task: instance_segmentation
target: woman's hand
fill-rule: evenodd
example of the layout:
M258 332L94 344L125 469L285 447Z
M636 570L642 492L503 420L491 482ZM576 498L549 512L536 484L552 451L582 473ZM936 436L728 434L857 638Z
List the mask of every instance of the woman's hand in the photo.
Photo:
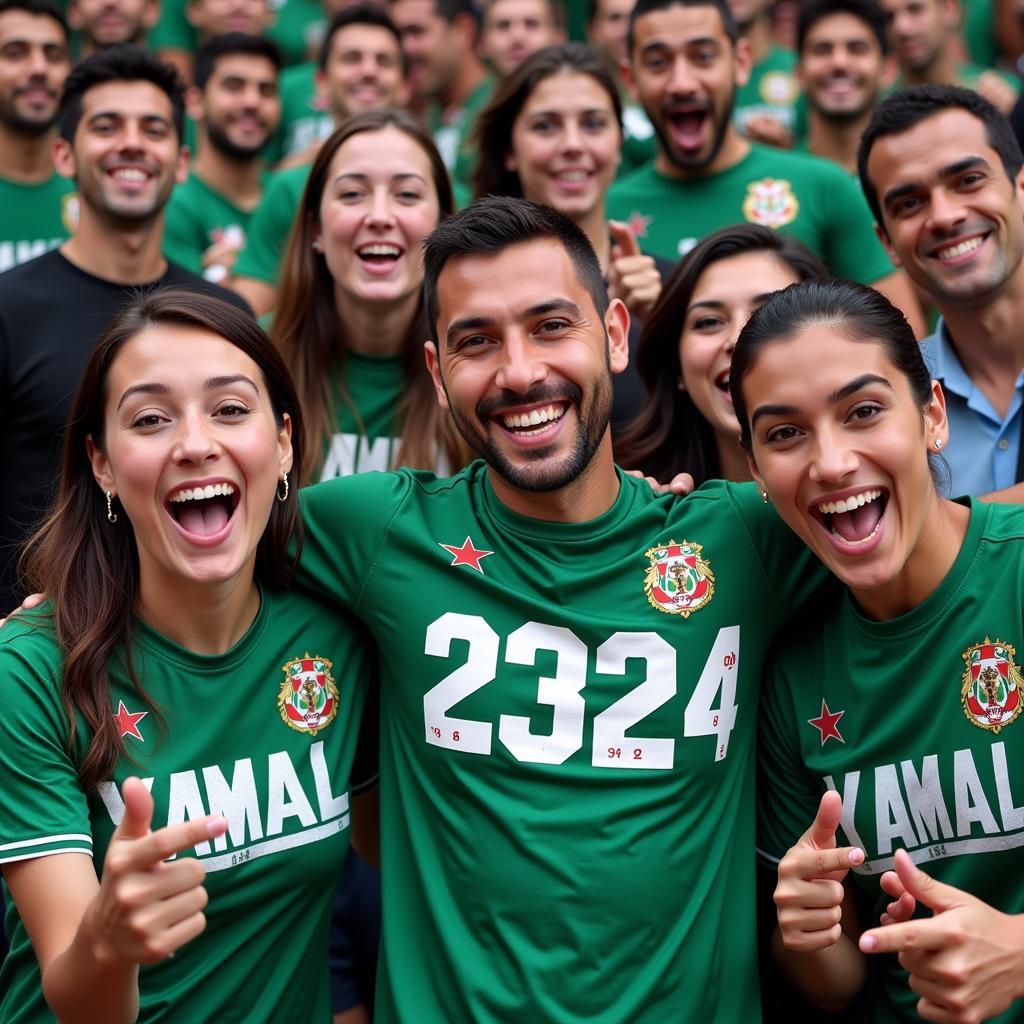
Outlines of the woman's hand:
M20 612L30 610L36 607L44 601L47 595L42 593L35 593L26 597L18 607L9 612L2 618L0 618L0 629L11 618L19 614Z
M608 289L610 298L619 298L626 306L632 316L641 320L647 316L660 294L663 281L652 256L642 254L636 239L629 227L624 223L610 220L608 225L612 240L608 271Z
M113 835L106 854L99 891L88 908L83 925L92 939L97 962L105 966L149 964L163 959L201 933L205 927L204 909L208 896L202 884L206 872L201 863L193 858L170 861L166 859L226 832L228 825L224 816L214 815L150 831L153 809L153 797L138 778L128 778L123 786L124 816Z
M645 481L657 495L662 495L670 493L680 496L684 496L692 492L695 487L693 477L687 473L676 474L667 484L656 480L653 476L645 475L639 470L626 470L625 474Z
M829 790L822 797L816 817L810 828L785 855L779 863L778 882L774 895L782 940L786 948L799 952L808 952L836 945L842 934L841 919L844 894L843 880L851 867L863 862L864 854L859 848L847 847L837 848L835 838L842 811L842 800L838 793Z
M895 874L908 896L934 911L932 917L895 923L865 932L860 939L860 949L866 953L897 953L901 964L910 974L909 987L920 996L916 1010L923 1019L951 1024L974 1024L997 1016L1024 994L1024 915L1007 915L965 892L935 880L916 867L905 850L895 854Z

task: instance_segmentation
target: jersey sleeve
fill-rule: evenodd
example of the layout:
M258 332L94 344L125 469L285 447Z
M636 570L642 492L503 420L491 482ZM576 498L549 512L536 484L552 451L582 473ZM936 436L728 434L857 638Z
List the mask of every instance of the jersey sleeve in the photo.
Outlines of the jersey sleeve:
M869 285L893 273L895 269L874 231L874 218L857 183L838 166L827 166L822 169L828 175L824 192L825 214L828 223L827 234L822 255L829 269L837 276Z
M789 621L827 592L831 593L838 585L813 554L789 528L771 505L763 502L755 484L728 484L729 493L735 508L745 527L775 600L782 621Z
M297 209L286 171L276 175L268 186L261 202L248 225L246 245L239 255L234 270L235 276L253 278L272 285L276 284L280 263Z
M775 865L809 827L814 819L823 790L804 769L796 730L797 721L786 676L787 654L777 646L769 657L763 682L759 718L758 767L758 857L766 864Z
M16 620L0 631L0 687L5 711L0 717L0 852L0 864L69 852L92 854L92 840L86 796L78 784L76 759L67 744L70 729L60 697L60 659L55 642Z
M357 613L364 586L379 560L385 556L385 544L392 522L408 493L411 478L404 472L390 473L368 472L334 479L304 488L300 493L300 505L303 519L304 539L294 581L303 588L329 599Z

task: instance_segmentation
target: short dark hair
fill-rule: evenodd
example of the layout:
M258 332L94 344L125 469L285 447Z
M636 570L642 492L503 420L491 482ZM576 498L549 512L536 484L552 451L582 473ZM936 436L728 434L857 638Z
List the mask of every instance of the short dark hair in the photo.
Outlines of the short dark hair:
M226 56L240 55L266 58L279 73L283 63L281 50L273 40L263 36L237 32L230 32L213 37L201 46L196 54L193 75L194 83L200 90L204 90L220 59Z
M146 49L135 45L125 44L100 51L86 58L73 68L66 80L58 118L58 130L61 138L72 142L81 117L83 96L90 88L113 81L146 81L152 83L167 95L172 108L172 121L180 142L184 136L184 99L185 87L173 66L160 60Z
M874 36L883 55L889 52L886 15L878 0L803 0L800 6L797 31L797 53L802 57L806 37L816 24L828 17L839 14L847 14L864 23Z
M424 308L431 336L436 345L439 341L436 323L438 312L437 286L440 273L449 260L469 254L495 255L514 245L545 239L555 240L563 246L573 264L578 280L588 291L599 315L603 316L609 304L606 284L594 249L584 233L565 216L551 208L513 197L488 197L472 204L441 223L424 241Z
M915 400L922 408L928 404L932 393L931 376L914 333L904 315L882 294L871 288L845 280L807 280L776 292L754 312L739 334L731 365L730 387L735 413L740 426L740 444L747 452L751 450L750 412L743 391L743 383L762 349L773 343L789 340L812 325L828 325L852 341L877 343L883 348L889 360L905 377Z
M479 155L473 181L475 196L496 195L522 196L522 189L518 173L506 167L514 123L536 87L546 78L565 70L590 76L605 90L616 119L621 127L622 105L620 94L607 62L588 46L577 42L548 46L527 58L499 85L487 106L478 114L473 135Z
M381 28L389 32L394 38L404 67L404 57L402 49L400 33L387 13L376 3L363 2L345 8L334 15L330 22L320 46L317 60L320 71L326 70L334 37L340 31L352 25L367 25Z
M909 131L923 121L951 109L963 109L983 123L988 143L998 155L1011 182L1015 180L1024 162L1020 144L1007 118L990 103L973 90L948 85L926 84L898 91L883 101L876 109L862 136L858 150L857 165L862 189L878 225L885 225L876 189L868 174L867 166L871 150L877 139Z
M630 14L627 38L627 53L631 58L634 46L636 22L639 18L651 12L669 9L676 6L683 7L711 7L716 9L720 16L725 33L734 47L739 39L738 25L727 0L638 0Z
M0 0L0 15L9 11L20 11L33 15L49 17L59 25L66 41L69 41L70 36L68 24L62 8L52 0Z

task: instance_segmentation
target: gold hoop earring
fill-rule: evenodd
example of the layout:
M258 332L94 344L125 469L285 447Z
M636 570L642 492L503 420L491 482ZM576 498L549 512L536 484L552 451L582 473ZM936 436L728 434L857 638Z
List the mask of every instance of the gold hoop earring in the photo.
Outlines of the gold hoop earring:
M283 494L279 485L276 496L278 501L283 503L287 500L289 493L289 485L287 472L282 474Z

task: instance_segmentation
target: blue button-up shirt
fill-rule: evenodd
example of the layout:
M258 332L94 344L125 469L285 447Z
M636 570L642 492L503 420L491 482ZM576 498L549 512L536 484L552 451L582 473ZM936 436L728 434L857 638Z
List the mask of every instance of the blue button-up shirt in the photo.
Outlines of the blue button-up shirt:
M1005 417L1000 417L988 399L970 378L957 357L944 322L941 318L935 332L921 341L922 350L933 377L941 382L945 393L950 432L948 447L943 452L950 469L951 480L948 492L951 496L984 494L1011 486L1015 481L1021 434L1023 372L1015 379L1016 390Z

